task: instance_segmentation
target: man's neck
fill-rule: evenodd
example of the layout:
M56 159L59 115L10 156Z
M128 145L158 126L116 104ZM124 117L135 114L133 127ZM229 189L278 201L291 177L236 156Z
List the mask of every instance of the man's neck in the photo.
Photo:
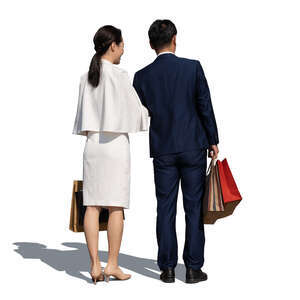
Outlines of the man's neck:
M161 49L163 50L159 50L159 51L155 53L158 55L166 52L175 54L175 51L172 49Z

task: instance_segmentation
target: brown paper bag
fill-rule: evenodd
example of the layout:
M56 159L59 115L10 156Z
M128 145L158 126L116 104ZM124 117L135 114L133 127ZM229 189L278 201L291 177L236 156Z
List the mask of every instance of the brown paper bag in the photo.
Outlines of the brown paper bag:
M72 199L71 204L70 216L69 229L74 232L83 232L83 223L84 215L86 207L84 205L83 207L82 196L83 181L81 180L74 180L73 183ZM102 207L101 212L99 218L99 231L103 231L107 230L108 214L108 210Z

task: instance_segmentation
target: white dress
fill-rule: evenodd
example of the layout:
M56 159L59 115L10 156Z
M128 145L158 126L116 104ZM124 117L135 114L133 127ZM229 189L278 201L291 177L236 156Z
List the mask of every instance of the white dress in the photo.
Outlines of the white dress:
M127 72L106 60L101 59L100 83L96 88L92 87L88 82L86 73L81 76L77 112L73 130L73 134L86 136L86 141L83 156L83 204L86 206L91 205L104 206L116 206L125 208L129 208L130 196L130 149L129 132L133 132L144 131L148 129L148 111L141 103L135 90L131 84Z

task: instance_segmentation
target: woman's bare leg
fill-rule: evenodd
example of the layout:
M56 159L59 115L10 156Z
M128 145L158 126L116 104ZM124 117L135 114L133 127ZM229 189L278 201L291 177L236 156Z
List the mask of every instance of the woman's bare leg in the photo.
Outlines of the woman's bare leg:
M98 254L99 227L99 216L101 209L101 207L97 206L87 206L84 218L84 231L88 249L90 257L91 263L91 273L95 275L95 276L101 273L101 263Z
M107 231L109 250L108 261L104 271L105 275L112 275L122 280L132 277L128 274L124 274L118 266L118 259L120 247L122 239L123 231L123 207L108 207L109 211L109 217Z

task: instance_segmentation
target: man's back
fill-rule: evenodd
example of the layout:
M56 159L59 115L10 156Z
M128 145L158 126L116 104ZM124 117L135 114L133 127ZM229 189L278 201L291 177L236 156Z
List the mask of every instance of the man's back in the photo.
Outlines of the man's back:
M218 134L208 86L201 66L199 61L178 57L171 53L163 53L156 58L154 62L137 72L135 75L133 84L143 104L148 109L151 119L149 140L150 138L150 157L155 157L160 155L194 150L203 148L207 149L210 145L214 145L218 144Z

